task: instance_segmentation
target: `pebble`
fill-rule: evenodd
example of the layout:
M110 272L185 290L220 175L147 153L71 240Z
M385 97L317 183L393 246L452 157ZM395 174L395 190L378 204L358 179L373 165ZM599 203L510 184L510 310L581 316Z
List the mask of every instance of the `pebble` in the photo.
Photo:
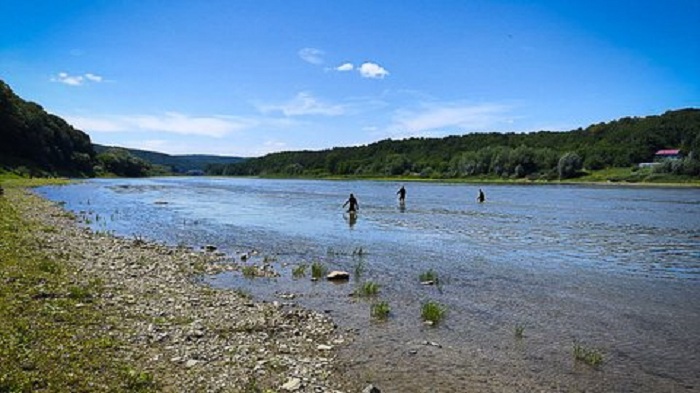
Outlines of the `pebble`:
M21 209L23 217L57 229L36 234L48 253L66 253L67 270L77 272L68 285L82 285L99 278L105 290L84 307L99 307L118 321L109 327L109 333L122 343L124 360L134 362L143 359L136 367L153 374L156 379L169 379L168 385L178 392L205 391L209 392L244 391L256 367L257 385L264 391L283 390L305 392L343 392L340 386L349 386L338 373L334 357L327 356L334 346L317 343L332 343L337 346L351 344L349 337L342 335L328 315L296 307L288 307L246 299L233 291L214 291L192 278L204 274L214 274L231 268L231 262L209 245L200 252L184 247L171 247L138 239L99 235L79 226L62 211L61 207L27 192L13 202ZM285 381L275 367L283 367L291 376ZM183 364L183 368L175 373L171 364ZM252 251L246 258L258 254Z

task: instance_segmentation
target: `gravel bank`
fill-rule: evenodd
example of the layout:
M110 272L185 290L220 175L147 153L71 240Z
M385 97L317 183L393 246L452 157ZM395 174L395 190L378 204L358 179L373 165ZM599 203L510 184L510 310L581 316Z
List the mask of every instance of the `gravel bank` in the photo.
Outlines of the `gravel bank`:
M108 335L124 343L121 353L125 359L139 365L151 374L164 391L181 392L325 392L358 391L358 386L343 380L336 361L336 350L349 343L349 338L325 315L299 308L290 303L260 303L239 292L215 290L197 283L197 276L203 272L215 272L225 267L221 256L189 249L168 247L135 239L120 238L92 232L77 225L76 220L59 206L36 196L29 191L19 191L6 194L26 219L40 223L46 229L36 234L40 247L48 253L61 256L76 283L98 280L103 290L86 307L96 307L109 316L110 324L99 327Z

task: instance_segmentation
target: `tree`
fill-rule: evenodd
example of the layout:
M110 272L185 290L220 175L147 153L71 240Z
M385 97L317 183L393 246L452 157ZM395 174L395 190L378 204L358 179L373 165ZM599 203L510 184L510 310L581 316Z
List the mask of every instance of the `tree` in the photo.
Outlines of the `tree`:
M582 159L577 153L573 152L568 152L560 157L557 167L560 181L561 180L575 177L579 175L582 168Z
M97 158L104 170L118 176L131 177L142 177L147 176L151 166L149 163L129 153L127 150L118 148L111 148L98 155Z

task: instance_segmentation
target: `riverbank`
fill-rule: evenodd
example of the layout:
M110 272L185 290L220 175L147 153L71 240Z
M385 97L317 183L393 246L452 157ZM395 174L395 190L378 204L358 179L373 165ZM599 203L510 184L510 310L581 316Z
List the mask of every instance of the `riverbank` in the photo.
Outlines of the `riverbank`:
M197 283L197 275L222 270L227 263L223 256L129 239L94 233L78 226L72 214L22 188L5 186L5 195L0 198L0 280L3 284L0 296L0 391L78 391L259 392L276 391L321 392L354 391L358 388L341 379L336 360L336 351L349 343L349 338L324 315L279 302L255 302L246 293L213 289Z

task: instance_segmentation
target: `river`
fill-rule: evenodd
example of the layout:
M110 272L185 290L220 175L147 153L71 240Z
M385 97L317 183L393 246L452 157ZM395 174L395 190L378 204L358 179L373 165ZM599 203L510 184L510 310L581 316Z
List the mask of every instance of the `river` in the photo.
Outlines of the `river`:
M348 375L377 384L384 392L523 391L582 392L699 391L700 387L700 190L689 188L547 185L481 185L420 182L404 184L408 192L405 206L397 203L398 182L196 178L99 179L66 186L41 188L37 192L77 213L92 229L129 237L141 237L174 245L214 245L240 262L240 255L250 255L245 264L271 263L280 277L247 279L237 272L203 278L211 286L245 290L262 299L296 303L331 314L341 328L356 331L356 344L339 352ZM343 284L292 278L293 267L315 262L359 276ZM447 309L446 318L434 327L421 323L421 304L436 301ZM603 363L595 367L573 358L574 345L602 353ZM370 305L377 300L387 301L392 310L388 322L376 322L369 314ZM369 280L380 284L379 295L371 300L351 295L360 283ZM358 217L349 217L341 207L351 192L359 199ZM421 285L418 275L431 269L438 274L440 285ZM485 203L475 202L479 187L487 194ZM279 297L294 293L293 301Z

